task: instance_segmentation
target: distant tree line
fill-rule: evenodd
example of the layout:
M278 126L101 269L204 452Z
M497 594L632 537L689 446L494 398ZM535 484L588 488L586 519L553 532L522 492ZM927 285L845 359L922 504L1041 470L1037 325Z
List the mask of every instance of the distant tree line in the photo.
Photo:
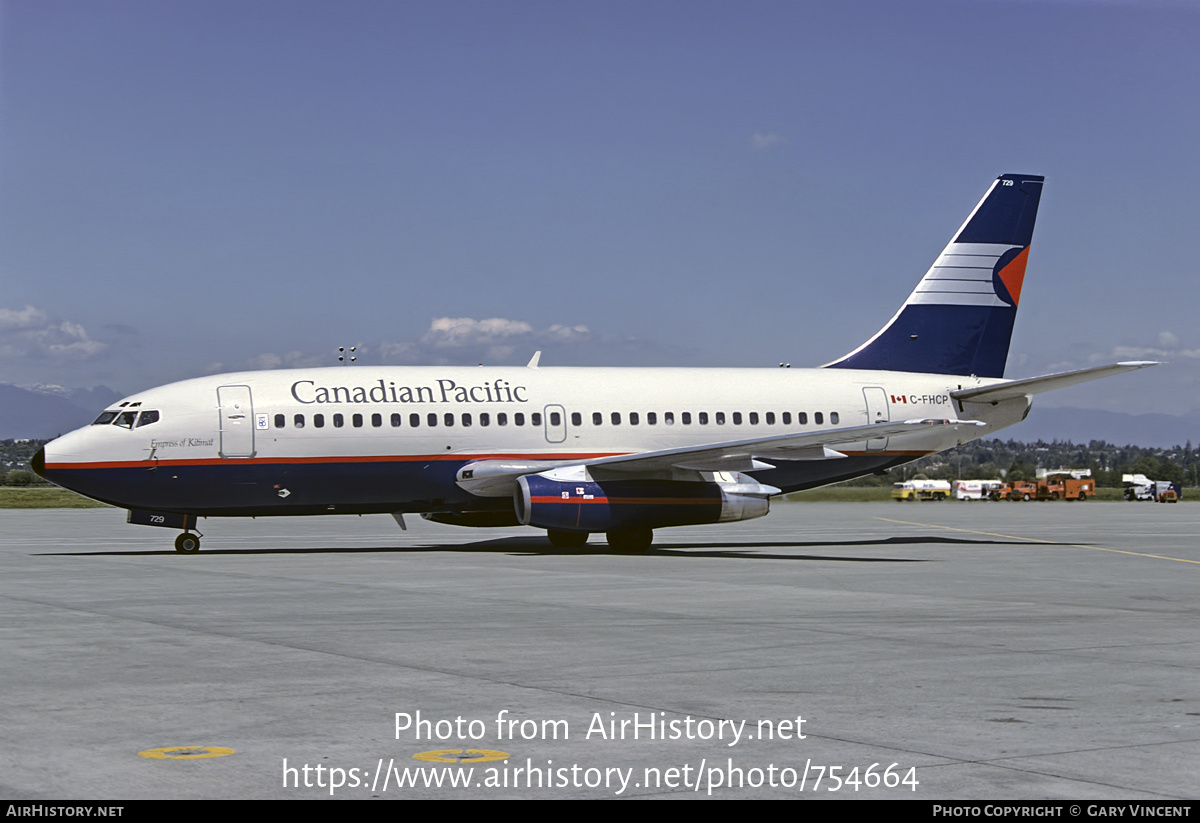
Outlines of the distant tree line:
M891 470L887 477L875 477L876 483L893 482L921 474L930 479L983 479L1034 480L1038 469L1089 469L1100 487L1122 487L1122 474L1141 473L1154 480L1167 480L1191 486L1200 486L1200 449L1194 448L1190 440L1184 445L1166 449L1128 445L1118 446L1102 440L1093 440L1086 444L1057 441L1028 443L1012 440L986 439L972 442Z
M0 485L13 486L45 485L45 482L29 469L29 461L33 456L48 440L0 440Z

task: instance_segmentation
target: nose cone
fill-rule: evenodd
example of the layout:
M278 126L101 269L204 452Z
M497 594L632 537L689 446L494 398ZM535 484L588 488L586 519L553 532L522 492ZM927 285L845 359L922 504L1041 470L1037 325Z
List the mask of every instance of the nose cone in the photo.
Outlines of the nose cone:
M33 472L43 479L45 479L45 447L39 449L30 461L30 466Z

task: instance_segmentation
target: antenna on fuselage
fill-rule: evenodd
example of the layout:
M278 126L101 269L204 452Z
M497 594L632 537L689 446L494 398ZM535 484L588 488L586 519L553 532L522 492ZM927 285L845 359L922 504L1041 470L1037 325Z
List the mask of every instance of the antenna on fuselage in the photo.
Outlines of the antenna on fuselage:
M533 354L531 360L527 364L527 368L538 368L538 364L542 353L540 349Z

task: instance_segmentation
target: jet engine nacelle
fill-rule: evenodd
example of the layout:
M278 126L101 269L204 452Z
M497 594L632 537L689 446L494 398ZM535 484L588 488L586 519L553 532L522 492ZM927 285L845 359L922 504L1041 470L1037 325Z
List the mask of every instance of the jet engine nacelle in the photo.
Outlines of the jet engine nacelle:
M693 481L626 479L594 480L583 466L518 477L515 503L518 520L524 525L558 531L603 532L715 523L751 519L766 515L769 510L769 495L779 493L778 489L758 483L750 477L736 473L702 473L706 479Z

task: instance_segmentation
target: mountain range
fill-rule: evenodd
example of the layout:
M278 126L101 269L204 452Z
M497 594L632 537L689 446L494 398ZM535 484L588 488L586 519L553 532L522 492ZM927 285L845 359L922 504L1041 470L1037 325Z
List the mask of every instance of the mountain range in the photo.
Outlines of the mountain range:
M103 386L86 389L69 389L60 386L42 385L21 387L10 384L0 384L0 439L41 439L50 438L88 424L107 406L119 400L123 395Z

